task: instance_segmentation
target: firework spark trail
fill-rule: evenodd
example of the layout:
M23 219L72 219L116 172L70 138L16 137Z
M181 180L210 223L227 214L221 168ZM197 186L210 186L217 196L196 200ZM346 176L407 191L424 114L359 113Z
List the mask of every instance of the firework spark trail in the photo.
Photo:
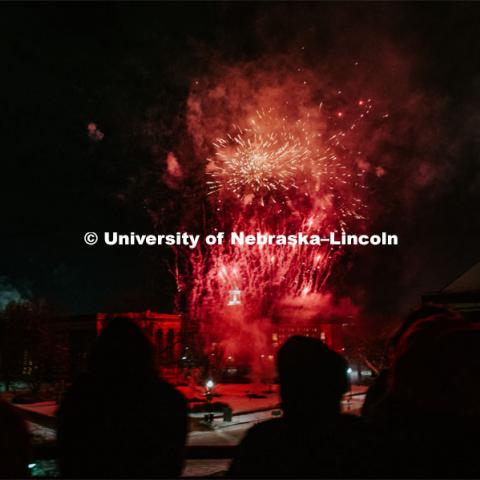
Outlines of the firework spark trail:
M293 245L282 247L273 245L233 246L228 244L210 247L207 255L199 249L191 257L194 268L193 276L197 281L192 293L192 303L198 310L194 313L200 316L205 308L217 311L228 305L229 291L240 290L243 299L249 306L251 316L266 317L273 315L277 299L287 291L289 295L306 296L311 293L320 291L328 278L331 266L336 254L335 250L330 247L317 248L303 245ZM312 222L308 219L303 224L302 230L306 232L314 231ZM268 298L270 291L272 298Z

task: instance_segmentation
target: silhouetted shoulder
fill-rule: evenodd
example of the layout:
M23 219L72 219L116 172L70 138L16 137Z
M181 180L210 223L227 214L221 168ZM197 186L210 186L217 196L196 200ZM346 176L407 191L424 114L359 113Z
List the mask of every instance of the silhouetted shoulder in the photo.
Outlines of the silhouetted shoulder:
M157 379L151 387L156 390L158 395L166 399L169 399L182 405L187 408L186 400L182 393L180 392L174 387L170 384L160 379Z
M228 474L229 478L272 478L278 476L278 463L279 447L287 437L286 425L283 419L276 419L260 423L250 428L238 448Z
M138 382L115 383L107 384L94 377L86 375L69 388L58 412L58 435L60 451L60 461L62 474L69 477L108 477L131 478L176 477L180 475L183 464L184 447L187 430L187 404L182 394L169 384L159 379L144 379Z
M0 478L24 478L28 476L29 442L29 435L25 423L18 412L12 406L0 399Z
M371 465L372 452L376 452L376 437L370 430L369 425L360 418L349 415L338 415L337 417L321 420L306 417L303 422L296 419L291 425L285 418L273 420L258 424L250 429L239 447L229 473L231 478L311 478L318 477L337 478L362 477L373 476Z

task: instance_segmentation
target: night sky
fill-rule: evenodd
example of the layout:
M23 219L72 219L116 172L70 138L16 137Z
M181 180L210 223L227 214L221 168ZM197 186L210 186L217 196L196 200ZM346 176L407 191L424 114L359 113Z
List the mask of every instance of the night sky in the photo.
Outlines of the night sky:
M373 217L374 230L387 229L401 236L399 249L365 249L341 275L343 287L371 314L396 314L417 303L422 292L438 290L480 259L480 168L480 35L480 4L418 3L144 3L69 3L0 4L1 96L2 121L1 174L0 304L11 298L44 297L69 313L133 310L171 311L174 285L166 264L173 259L168 249L86 247L82 241L85 231L154 232L151 211L155 210L163 229L174 231L191 208L192 198L200 193L195 183L173 192L162 181L167 153L175 150L180 163L191 156L185 119L188 94L192 79L208 74L215 63L231 64L262 59L304 44L309 65L320 63L343 82L342 66L355 58L364 69L362 74L392 99L390 114L402 117L402 127L383 149L388 176L371 191L372 202L381 205ZM385 58L401 58L402 86L397 85L398 72L385 72ZM87 126L93 121L105 136L100 140L89 137Z

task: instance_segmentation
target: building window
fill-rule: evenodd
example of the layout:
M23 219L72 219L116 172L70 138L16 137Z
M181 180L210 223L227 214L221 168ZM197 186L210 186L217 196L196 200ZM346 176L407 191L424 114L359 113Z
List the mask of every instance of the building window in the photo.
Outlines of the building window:
M157 360L160 364L163 358L164 350L164 342L163 333L162 329L158 329L156 333L156 346Z
M167 358L170 363L174 360L174 331L173 329L169 329L167 333Z

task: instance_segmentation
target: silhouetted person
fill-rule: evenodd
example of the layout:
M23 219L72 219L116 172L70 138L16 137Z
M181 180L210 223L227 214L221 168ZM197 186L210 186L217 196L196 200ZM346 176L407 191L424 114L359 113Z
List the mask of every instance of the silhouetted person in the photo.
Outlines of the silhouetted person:
M367 432L361 418L341 414L341 399L349 387L346 362L340 355L331 350L319 340L307 337L293 336L280 349L277 362L284 417L258 424L250 429L239 447L229 473L230 478L330 478L372 476L371 464L366 457L366 452L376 450L370 442L374 440Z
M384 451L378 455L389 459L390 464L385 473L387 477L414 478L478 478L480 470L477 435L480 428L480 385L478 374L480 367L480 329L473 324L445 314L439 314L414 323L402 336L398 343L395 356L388 377L386 397L376 412L376 419L382 423L384 428Z
M29 456L29 444L30 440L28 431L24 422L19 413L16 412L14 408L4 401L0 400L0 478L24 478L29 476L28 468Z
M138 326L127 319L115 318L110 321L95 343L89 357L87 373L72 385L68 390L58 412L58 438L61 475L66 477L99 478L143 478L176 477L181 474L187 427L187 407L183 396L171 386L158 378L154 365L152 347Z
M460 316L442 305L429 304L423 305L412 312L406 317L388 343L384 357L384 367L377 376L367 392L362 407L362 416L367 417L375 417L377 408L384 399L388 388L388 371L396 354L399 342L405 334L415 323L435 315L444 315L454 319L461 320Z

